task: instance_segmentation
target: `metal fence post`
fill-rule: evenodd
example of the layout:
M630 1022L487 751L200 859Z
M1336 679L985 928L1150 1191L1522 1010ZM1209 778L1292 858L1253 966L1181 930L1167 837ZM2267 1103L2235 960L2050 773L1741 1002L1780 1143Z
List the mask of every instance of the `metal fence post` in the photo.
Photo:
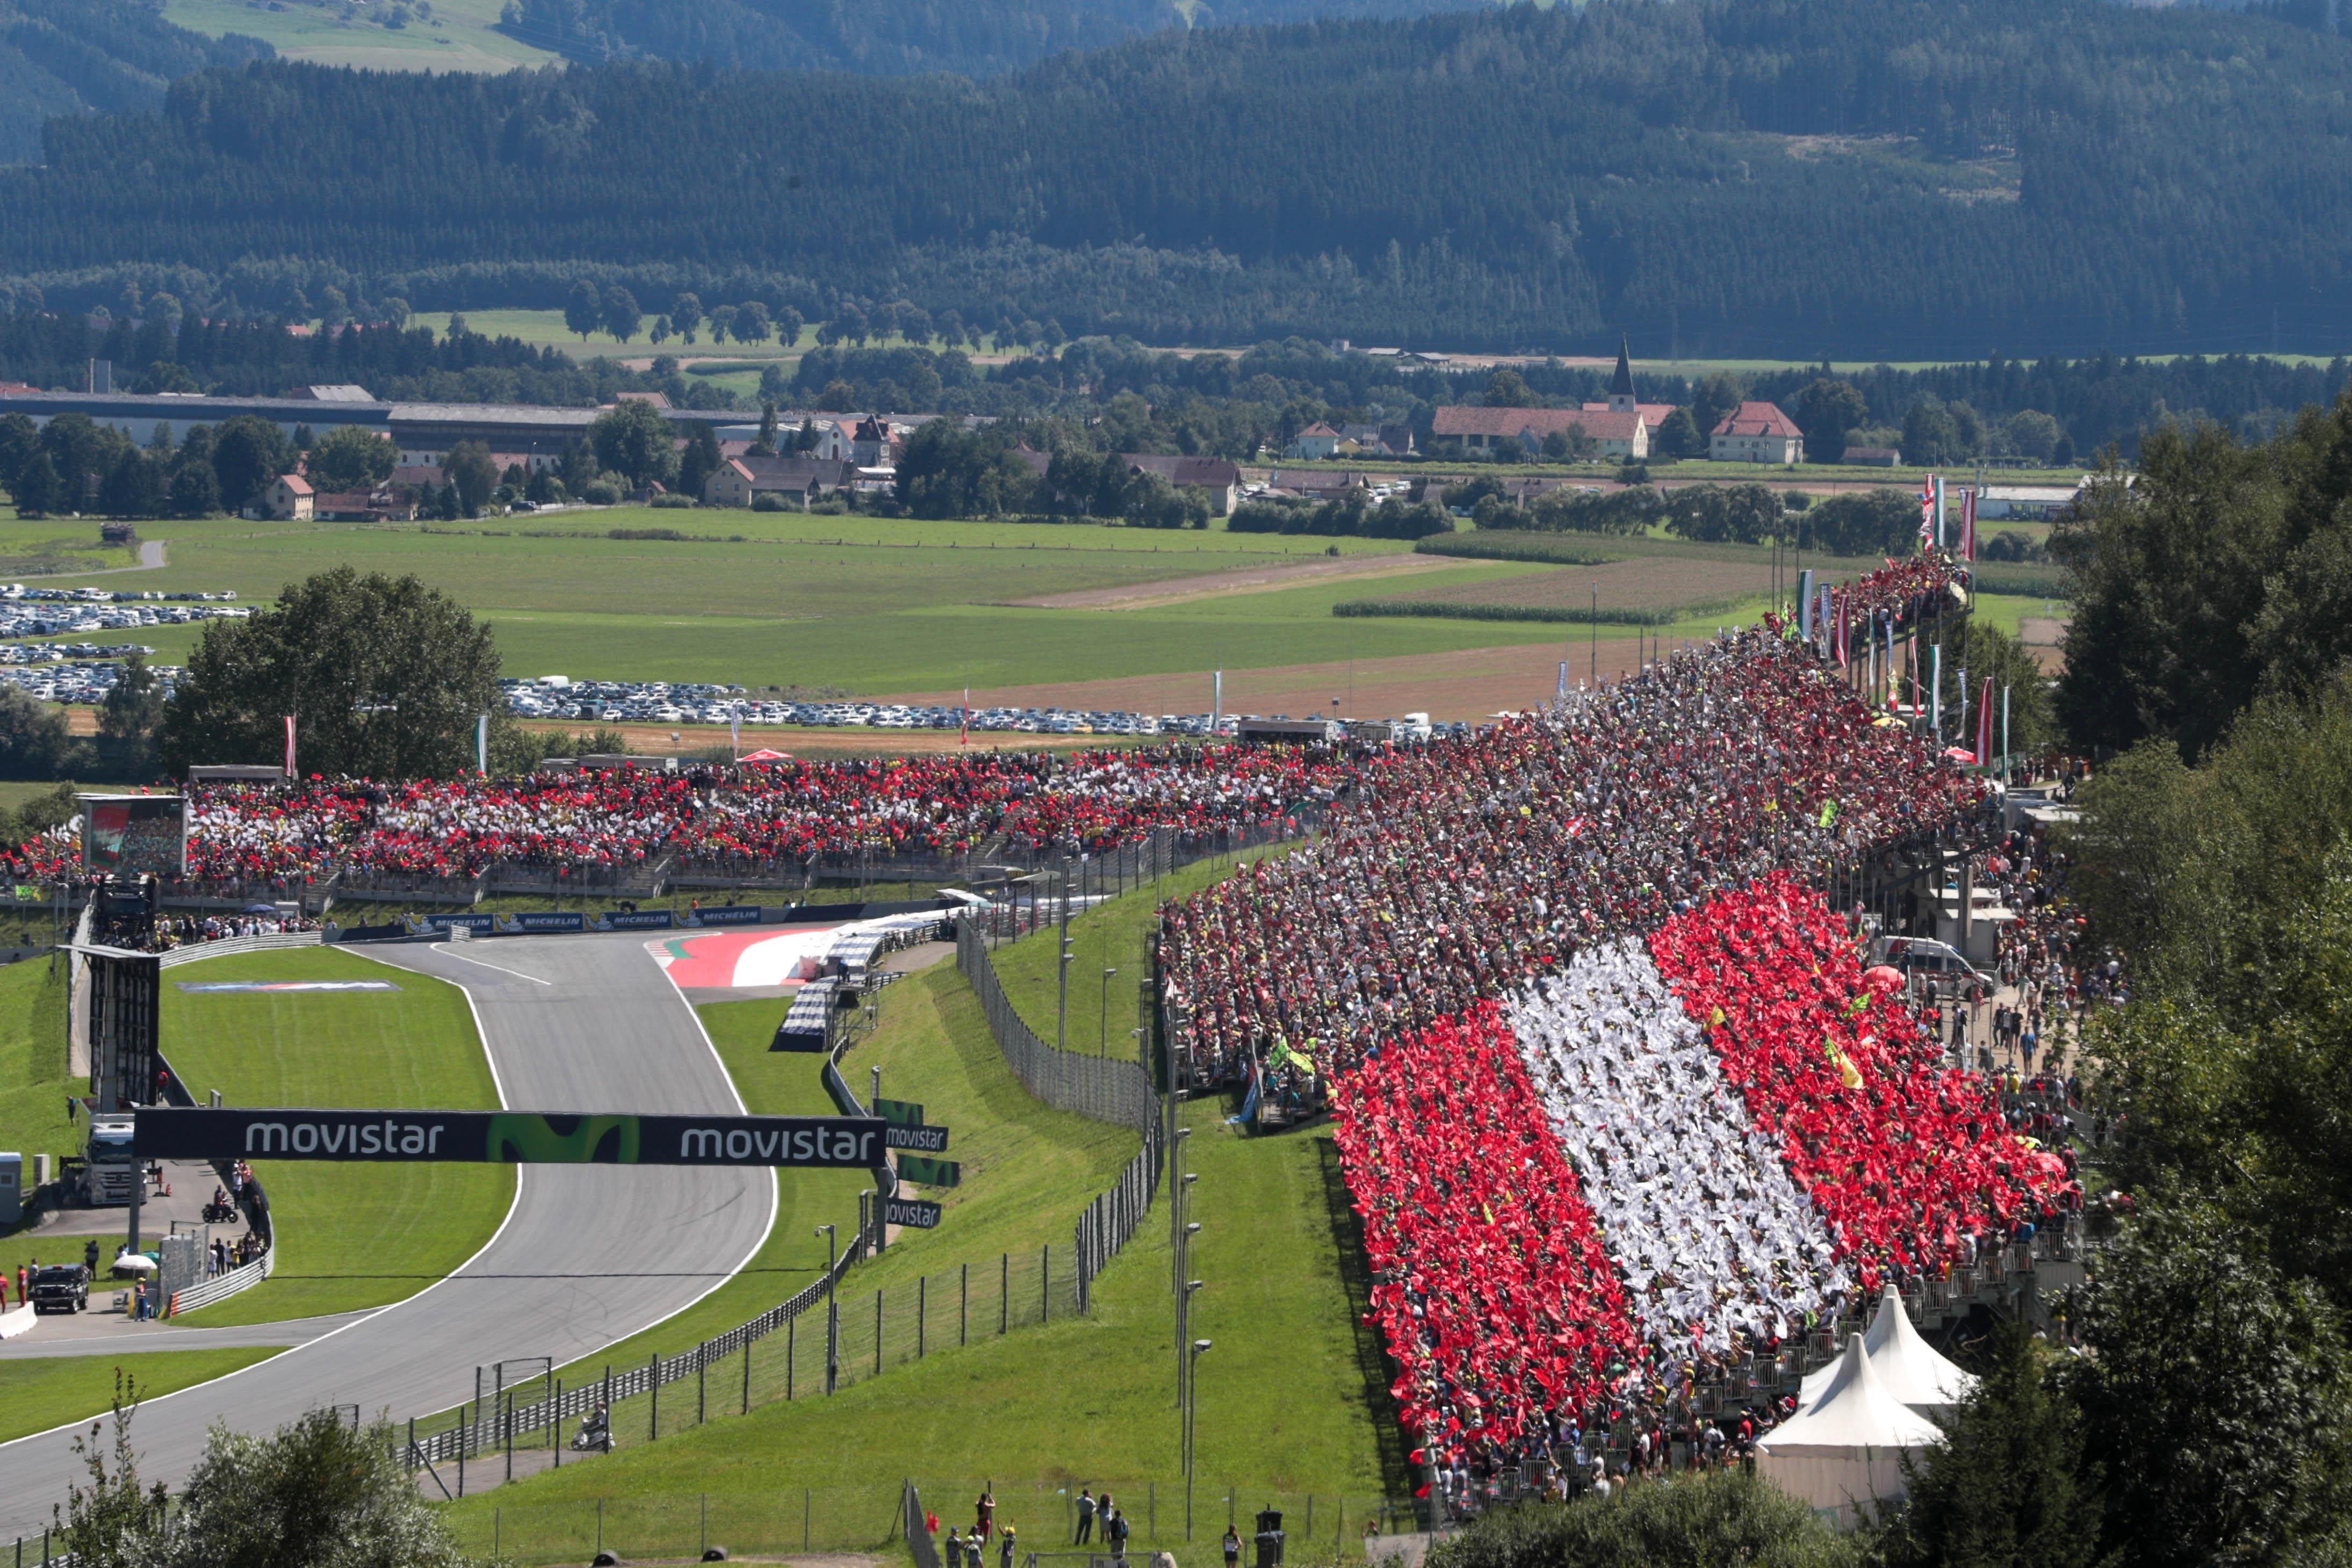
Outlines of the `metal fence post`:
M704 1424L707 1420L707 1357L702 1347L698 1347L696 1356L698 1366L698 1405L697 1426Z
M752 1363L752 1354L757 1340L747 1334L744 1344L744 1358L742 1396L742 1414L748 1415L751 1402Z
M1009 1332L1009 1253L1001 1254L1000 1314L1000 1337Z
M658 1436L658 1391L660 1384L660 1355L656 1352L649 1357L649 1390L651 1401L649 1421L649 1441L656 1440Z
M969 1262L960 1265L959 1346L968 1344L969 1270Z
M927 1348L928 1288L928 1276L919 1277L918 1336L918 1359L924 1359Z
M876 1318L875 1373L878 1375L883 1368L884 1304L884 1291L877 1288L875 1300Z
M1050 1243L1045 1243L1041 1249L1041 1323L1050 1322Z
M796 1332L797 1313L787 1321L787 1402L793 1398L794 1376L794 1364L796 1358Z

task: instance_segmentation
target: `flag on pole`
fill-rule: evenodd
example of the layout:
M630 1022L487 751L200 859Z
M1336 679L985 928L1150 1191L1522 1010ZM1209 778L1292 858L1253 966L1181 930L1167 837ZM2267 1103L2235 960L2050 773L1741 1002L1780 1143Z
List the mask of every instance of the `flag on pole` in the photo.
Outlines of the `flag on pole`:
M1929 476L1923 479L1919 538L1923 552L1935 540L1937 492L1935 476Z
M959 747L969 746L970 695L968 685L964 688Z
M478 776L487 778L487 754L489 717L487 713L478 714L477 731L477 768Z
M295 716L290 715L284 717L285 748L283 767L285 775L289 779L297 777L296 723Z
M1222 713L1222 668L1214 673L1213 683L1213 701L1210 727L1213 734L1216 730Z
M1974 486L1962 488L1961 501L1960 556L1963 560L1972 561L1976 559L1977 544L1977 511L1978 491Z
M1979 767L1989 766L1992 758L1992 679L1989 676L1983 679L1978 714L1978 723L1975 749L1976 764Z
M1938 475L1933 478L1934 495L1933 507L1935 543L1939 549L1946 545L1946 487L1944 476Z
M730 709L730 747L738 760L740 754L740 712Z

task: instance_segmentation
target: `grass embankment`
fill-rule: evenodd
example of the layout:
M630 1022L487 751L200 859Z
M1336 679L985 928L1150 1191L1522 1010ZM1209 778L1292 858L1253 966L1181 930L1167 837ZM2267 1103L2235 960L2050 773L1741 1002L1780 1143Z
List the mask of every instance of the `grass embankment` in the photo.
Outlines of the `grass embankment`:
M1082 1484L1117 1492L1133 1527L1132 1549L1172 1550L1189 1566L1212 1561L1229 1507L1244 1517L1270 1502L1288 1511L1293 1552L1326 1555L1376 1511L1375 1498L1409 1494L1377 1343L1358 1321L1363 1297L1352 1223L1328 1131L1256 1139L1226 1123L1231 1106L1206 1100L1186 1108L1188 1167L1198 1173L1190 1273L1208 1282L1195 1301L1192 1331L1217 1346L1199 1363L1195 1542L1185 1546L1165 1194L1120 1258L1096 1281L1092 1313L930 1354L823 1397L757 1405L689 1429L673 1428L668 1408L692 1412L692 1385L667 1395L659 1442L629 1441L646 1412L622 1409L623 1452L464 1501L449 1516L470 1548L498 1542L520 1563L564 1561L602 1544L625 1555L689 1555L707 1542L741 1552L872 1546L888 1532L898 1478L911 1474L943 1523L969 1523L971 1500L986 1479L1025 1544L1046 1550L1067 1541L1068 1505ZM942 964L886 991L881 1030L845 1063L860 1086L879 1061L884 1094L922 1102L929 1122L950 1126L964 1176L937 1231L905 1233L882 1260L852 1271L843 1290L845 1322L883 1285L1068 1237L1078 1209L1132 1155L1131 1135L1043 1108L1009 1075L961 977ZM1081 962L1136 976L1154 901L1147 891L1072 921ZM768 1058L750 1071L738 1064L766 1043L773 1003L704 1009L753 1108L772 1092L743 1078L772 1062L813 1074L808 1057ZM1052 933L998 954L1024 1016L1052 1023ZM1230 867L1202 865L1166 882L1167 894L1205 883ZM1313 1541L1307 1543L1307 1496L1315 1496Z
M67 1098L88 1089L86 1081L68 1076L67 963L61 954L55 963L39 957L0 967L0 1150L23 1154L28 1169L33 1154L79 1155L83 1145L82 1125L67 1115Z
M207 960L166 972L161 1034L165 1053L198 1100L216 1087L229 1104L495 1109L499 1101L463 992L437 980L331 948L257 953ZM413 1295L453 1270L488 1241L512 1202L514 1172L501 1166L257 1163L255 1171L270 1195L278 1243L274 1278L186 1321L205 1326L276 1321L379 1305ZM195 994L178 989L181 983L271 980L386 980L401 988L394 992Z
M238 1348L194 1351L152 1352L109 1356L99 1354L0 1361L0 1443L106 1413L115 1394L118 1371L132 1383L140 1400L152 1399L232 1373L279 1354L277 1348Z

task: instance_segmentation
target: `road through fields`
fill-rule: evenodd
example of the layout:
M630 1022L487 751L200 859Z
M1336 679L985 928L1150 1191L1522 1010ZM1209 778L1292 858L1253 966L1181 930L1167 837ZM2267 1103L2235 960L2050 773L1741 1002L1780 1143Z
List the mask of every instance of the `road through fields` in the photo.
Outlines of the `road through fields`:
M630 1336L685 1308L736 1271L763 1241L776 1210L776 1180L766 1170L542 1165L521 1169L513 1205L495 1237L457 1273L413 1296L250 1368L142 1406L131 1427L143 1480L179 1487L193 1467L215 1420L263 1433L318 1407L356 1404L368 1416L425 1415L472 1397L477 1365L549 1355L559 1365ZM635 935L374 947L369 956L459 985L471 998L505 1105L523 1110L670 1113L742 1111L732 1084L692 1010ZM83 1472L68 1444L83 1425L0 1444L0 1542L39 1532ZM126 1336L125 1351L156 1347Z

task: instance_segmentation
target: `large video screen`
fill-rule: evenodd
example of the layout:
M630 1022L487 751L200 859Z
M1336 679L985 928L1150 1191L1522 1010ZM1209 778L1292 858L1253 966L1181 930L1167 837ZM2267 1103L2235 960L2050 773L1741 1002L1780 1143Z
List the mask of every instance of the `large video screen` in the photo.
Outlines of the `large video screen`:
M82 860L85 872L130 879L148 873L176 877L184 873L185 860L185 814L184 799L178 795L77 796L82 810Z

